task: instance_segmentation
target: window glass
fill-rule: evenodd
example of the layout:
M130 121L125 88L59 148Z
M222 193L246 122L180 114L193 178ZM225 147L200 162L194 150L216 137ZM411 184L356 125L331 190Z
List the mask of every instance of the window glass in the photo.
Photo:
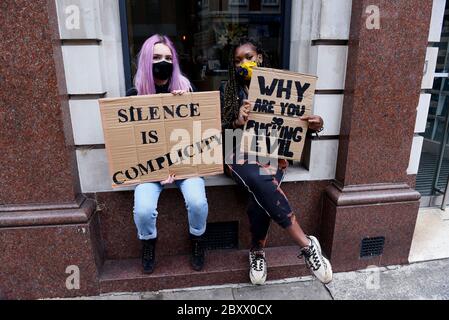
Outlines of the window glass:
M136 57L145 40L152 35L157 33L169 36L176 46L179 56L182 70L200 91L217 90L222 80L227 78L229 46L243 36L254 38L260 42L269 56L272 67L282 68L283 64L282 57L283 4L281 0L161 0L126 0L126 9L131 70L127 77L134 77L136 70Z

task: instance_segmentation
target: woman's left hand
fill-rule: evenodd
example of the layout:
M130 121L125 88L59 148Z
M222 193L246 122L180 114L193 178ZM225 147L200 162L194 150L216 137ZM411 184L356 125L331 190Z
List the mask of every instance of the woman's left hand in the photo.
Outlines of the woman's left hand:
M175 183L174 182L176 178L174 174L170 174L172 175L169 175L167 179L163 181L160 182L162 186L169 184Z
M182 95L186 93L186 91L184 90L175 90L171 92L173 95Z
M308 121L309 127L309 129L318 131L320 129L323 127L324 123L323 119L320 116L316 115L311 115L307 116L304 116L300 117L301 120Z

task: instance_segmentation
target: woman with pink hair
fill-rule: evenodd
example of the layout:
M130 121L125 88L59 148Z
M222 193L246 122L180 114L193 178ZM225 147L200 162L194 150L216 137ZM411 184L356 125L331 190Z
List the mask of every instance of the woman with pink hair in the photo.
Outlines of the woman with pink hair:
M205 256L202 237L205 232L208 213L208 206L205 189L204 179L199 177L177 180L174 175L170 175L165 181L140 184L136 187L134 197L134 219L138 232L138 237L142 242L142 264L144 273L153 273L155 266L155 249L157 238L156 220L158 215L157 208L158 198L165 185L175 183L184 196L188 214L190 236L192 247L191 263L194 270L199 271L203 269ZM171 93L175 95L180 95L193 90L192 84L181 72L175 47L168 37L161 35L152 35L144 44L138 56L138 68L135 78L135 88L129 89L127 96L167 93Z

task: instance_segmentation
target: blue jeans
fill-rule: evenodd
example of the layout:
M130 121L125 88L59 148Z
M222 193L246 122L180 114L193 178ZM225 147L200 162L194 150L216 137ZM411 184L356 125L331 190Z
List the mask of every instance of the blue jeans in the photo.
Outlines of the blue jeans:
M156 239L157 235L156 221L158 216L157 207L158 199L163 187L159 182L152 182L138 185L135 190L134 197L134 219L138 232L138 238L142 240ZM188 212L189 228L190 233L195 236L199 236L203 235L206 229L206 224L208 213L208 205L206 196L204 179L199 177L175 181L175 183L182 192Z

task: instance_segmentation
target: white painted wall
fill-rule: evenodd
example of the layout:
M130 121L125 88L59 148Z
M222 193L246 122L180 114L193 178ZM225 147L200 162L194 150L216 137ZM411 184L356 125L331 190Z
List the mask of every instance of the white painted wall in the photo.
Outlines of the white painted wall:
M417 174L419 166L420 157L424 139L423 136L417 135L415 134L412 145L411 150L411 158L409 162L409 165L407 169L407 174Z
M415 128L414 132L417 133L421 133L425 132L426 129L427 117L430 105L431 95L432 94L426 94L422 93L420 96L419 103L417 109L417 115L415 124Z
M432 89L435 76L435 73L439 49L436 47L428 47L426 52L426 56L423 75L422 84L422 89Z
M320 136L338 136L340 132L342 113L343 102L344 94L334 95L327 95L319 94L315 96L313 109L313 113L321 116L325 124L324 129L320 134Z
M310 73L318 69L317 62L325 60L316 56L322 52L315 49L311 44L312 40L348 40L351 16L352 0L294 0L292 4L291 46L291 50L290 65L291 69L299 72ZM345 65L345 60L336 60Z
M125 86L123 62L119 6L118 0L56 0L60 33L60 38L65 41L62 47L68 89L68 93L72 95L100 94L105 93L107 97L117 97L125 94ZM80 18L79 29L71 29L74 16L72 8L79 8ZM98 40L98 43L90 40Z
M59 23L60 39L102 39L102 34L99 16L100 16L99 0L55 0L56 2ZM78 16L80 21L79 28L72 28L71 26L76 23L76 19Z
M433 3L432 11L432 15L429 33L429 42L438 42L440 41L443 22L445 9L446 0L434 0Z
M62 49L66 79L68 94L73 95L95 94L99 95L104 93L106 89L103 83L103 71L101 59L101 47L97 45L63 45Z
M318 75L317 90L344 90L345 86L346 68L347 64L348 48L347 46L325 45L316 45L311 47L310 52L311 53L309 65L308 73Z
M316 19L312 26L312 40L320 39L339 40L345 40L349 39L350 24L352 5L352 0L320 0L315 2L315 13L312 18Z
M71 99L69 102L72 125L74 136L74 141L76 146L89 145L104 144L104 138L99 107L98 100L75 100Z

